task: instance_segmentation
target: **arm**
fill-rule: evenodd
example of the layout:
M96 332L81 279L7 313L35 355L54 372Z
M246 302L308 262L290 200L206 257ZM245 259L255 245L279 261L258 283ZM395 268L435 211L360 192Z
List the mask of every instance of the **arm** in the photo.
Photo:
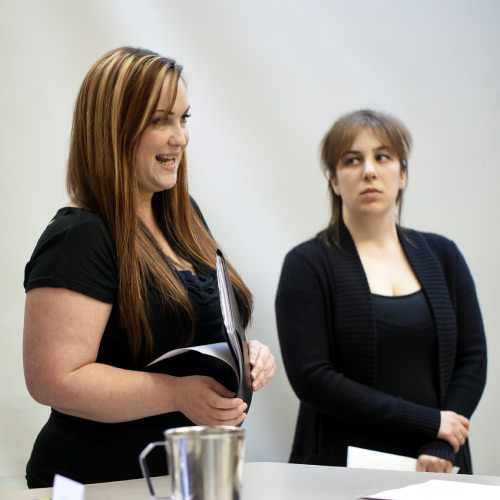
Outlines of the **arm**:
M449 257L454 266L454 274L448 278L448 286L456 314L457 328L457 347L453 375L446 394L443 409L450 410L470 418L478 404L485 386L487 361L486 343L483 323L474 283L468 267L460 251L454 245L455 255Z
M174 377L166 375L126 370L95 362L99 346L112 306L82 294L62 288L37 288L28 292L26 297L23 353L25 376L28 389L34 399L67 414L103 422L122 422L179 410L197 425L236 425L244 421L246 405L239 399L234 398L224 387L208 377Z
M469 433L469 420L479 401L485 385L487 360L485 334L480 310L477 298L474 282L463 256L454 244L450 243L452 252L445 254L441 262L446 275L449 292L455 309L457 325L457 345L453 375L444 402L442 415L445 417L441 426L439 437L453 444L453 449L445 442L438 440L428 443L421 448L420 453L424 456L433 455L453 461L459 447L465 443ZM452 413L455 418L446 422L446 416ZM460 418L463 426L458 425L456 416Z
M373 428L378 427L398 432L408 432L431 437L437 436L440 423L440 414L439 410L420 405L383 393L349 378L334 368L333 360L341 354L332 352L327 337L333 335L338 336L339 332L328 331L334 323L333 318L334 283L327 281L328 272L320 258L295 250L289 253L284 263L276 300L276 310L279 338L286 371L292 387L302 402L320 412L345 422Z

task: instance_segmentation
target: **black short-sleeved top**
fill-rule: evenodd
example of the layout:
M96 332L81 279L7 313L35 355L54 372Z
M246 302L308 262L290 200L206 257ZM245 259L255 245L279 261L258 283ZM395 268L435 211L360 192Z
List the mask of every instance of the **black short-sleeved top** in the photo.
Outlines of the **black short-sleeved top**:
M141 477L138 456L149 442L163 440L164 429L192 424L183 414L175 412L124 423L107 424L74 417L52 410L49 420L38 435L27 468L28 487L52 486L54 473L58 473L83 483L116 481ZM25 270L24 284L26 291L39 287L63 287L115 306L118 286L118 271L115 247L112 237L101 217L81 208L67 207L59 210L42 235ZM149 361L177 347L178 327L174 317L162 308L156 290L148 286L154 344L153 353L148 356L142 351L137 362L132 362L126 332L120 323L117 308L113 307L101 341L96 361L125 369L142 370ZM178 280L183 284L194 307L196 319L193 346L224 341L217 283L215 273L208 268L196 267L196 276L188 271L177 271ZM175 375L199 374L212 376L231 389L235 381L232 372L223 362L206 364L202 355L191 353L176 357L172 365ZM164 450L151 453L148 463L152 475L161 475L167 472Z

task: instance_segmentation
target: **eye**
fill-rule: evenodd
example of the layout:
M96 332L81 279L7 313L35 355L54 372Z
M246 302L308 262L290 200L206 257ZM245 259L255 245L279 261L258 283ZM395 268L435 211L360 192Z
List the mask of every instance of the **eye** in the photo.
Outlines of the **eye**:
M155 116L151 121L151 126L157 127L162 126L163 126L166 124L166 120L163 119L162 116Z
M354 166L360 163L360 158L356 157L348 157L343 160L343 164L346 166Z
M376 157L376 161L379 162L383 163L391 160L392 159L390 155L386 154L378 154Z
M191 114L187 113L183 115L182 115L181 119L181 123L186 124L187 124L188 119L191 117Z

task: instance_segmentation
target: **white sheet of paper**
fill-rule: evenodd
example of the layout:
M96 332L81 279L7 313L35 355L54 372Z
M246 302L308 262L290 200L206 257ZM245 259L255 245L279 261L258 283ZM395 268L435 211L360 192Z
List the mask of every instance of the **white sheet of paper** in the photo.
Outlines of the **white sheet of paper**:
M348 446L347 465L348 467L357 468L379 469L416 472L417 460L413 458L376 451ZM452 472L457 473L459 469L458 467L454 467Z
M239 378L239 373L226 341L218 343L176 349L168 352L158 358L147 365L150 366L157 362L161 361L192 350L218 358L230 365L234 372Z
M65 477L58 474L55 474L53 486L52 500L84 500L84 492L85 486L82 484L71 479Z
M486 485L453 481L431 480L426 482L397 489L384 491L374 495L359 497L366 499L389 500L470 500L475 498L483 500L496 500L500 499L500 486Z

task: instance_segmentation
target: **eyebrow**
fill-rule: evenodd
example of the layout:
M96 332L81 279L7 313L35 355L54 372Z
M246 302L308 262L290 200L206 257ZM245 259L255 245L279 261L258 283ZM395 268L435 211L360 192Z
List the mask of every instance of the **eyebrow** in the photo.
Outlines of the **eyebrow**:
M392 149L388 146L382 145L372 150L375 151L379 151L386 150L390 151ZM343 156L347 155L348 154L359 154L362 152L355 150L348 150Z
M156 113L165 113L165 110L160 109L156 109L155 112ZM181 114L185 114L189 112L191 106L187 106L189 107ZM171 110L168 114L170 115L173 114Z

